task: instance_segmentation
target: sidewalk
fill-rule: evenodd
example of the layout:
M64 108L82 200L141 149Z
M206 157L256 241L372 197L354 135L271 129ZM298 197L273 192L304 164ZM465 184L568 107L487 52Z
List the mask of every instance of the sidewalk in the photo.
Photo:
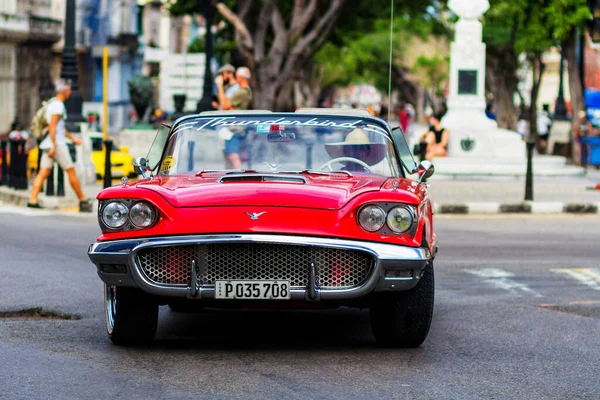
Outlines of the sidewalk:
M436 208L439 213L476 213L476 214L521 212L530 213L560 213L564 212L581 213L597 213L600 206L600 190L592 190L600 181L600 171L590 170L586 176L580 177L535 177L533 183L533 202L524 202L525 186L525 180L521 178L513 178L489 177L478 179L472 178L456 179L433 176L429 182L429 189Z
M79 202L75 194L67 181L65 184L65 197L47 196L43 192L39 194L38 202L45 210L59 210L69 212L79 212ZM17 190L4 186L0 186L0 202L15 205L21 207L26 207L31 193L31 184L27 190ZM93 200L93 207L94 213L97 208L96 196L103 188L102 184L89 184L87 185L82 185L82 189L86 197Z

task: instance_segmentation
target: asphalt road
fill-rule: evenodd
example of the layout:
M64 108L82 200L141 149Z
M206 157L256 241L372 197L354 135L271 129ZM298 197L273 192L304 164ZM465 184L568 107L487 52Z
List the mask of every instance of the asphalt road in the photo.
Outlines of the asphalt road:
M99 231L93 217L39 216L17 215L0 207L0 313L6 313L0 320L0 399L172 398L177 399L327 399L422 398L449 399L600 399L600 218L572 216L537 217L531 216L439 217L436 224L441 249L436 262L436 297L434 321L428 338L421 348L404 351L377 348L368 323L368 312L347 309L320 312L236 311L177 314L162 306L156 344L150 348L130 349L113 346L104 333L102 286L85 252ZM33 307L82 318L69 320L29 318L7 318L6 312Z

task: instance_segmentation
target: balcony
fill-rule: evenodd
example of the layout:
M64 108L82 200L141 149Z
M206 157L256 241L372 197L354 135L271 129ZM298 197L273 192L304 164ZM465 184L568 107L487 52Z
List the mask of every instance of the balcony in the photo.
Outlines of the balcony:
M59 40L63 33L63 24L61 20L29 14L29 40L44 41L55 42Z
M52 0L17 0L17 13L22 14L31 13L42 16L50 16L52 13Z
M32 41L57 42L62 35L63 25L62 21L57 19L51 18L51 0L17 0L15 8L8 9L9 12L0 12L0 37L7 40L20 41L26 40Z
M13 14L5 13L0 11L0 37L4 37L8 39L13 39L18 40L26 38L29 32L30 23L29 19L27 15Z

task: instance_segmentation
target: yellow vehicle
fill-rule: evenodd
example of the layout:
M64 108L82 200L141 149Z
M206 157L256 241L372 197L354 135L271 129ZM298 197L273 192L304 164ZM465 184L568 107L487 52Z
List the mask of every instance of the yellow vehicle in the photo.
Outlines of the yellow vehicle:
M137 176L133 165L134 157L128 153L128 146L120 146L113 140L113 145L111 151L111 171L113 177L118 178L125 176L132 178ZM87 135L90 137L92 150L91 159L95 167L97 179L102 179L104 175L105 165L105 153L102 134L90 133ZM29 152L28 157L28 166L30 171L37 171L38 161L38 146Z

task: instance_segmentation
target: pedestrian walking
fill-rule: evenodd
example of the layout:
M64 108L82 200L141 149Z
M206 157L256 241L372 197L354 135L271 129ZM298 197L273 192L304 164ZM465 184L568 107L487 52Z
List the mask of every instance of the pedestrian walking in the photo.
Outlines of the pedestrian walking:
M536 120L538 135L539 135L541 148L544 153L546 152L549 138L550 130L552 124L552 120L550 116L549 108L549 104L544 104L543 109L537 112L537 116Z
M585 138L591 136L593 132L593 127L590 121L588 120L586 111L583 110L578 112L578 121L575 126L575 131L578 141L580 144L580 160L582 166L587 166L588 162L589 154L589 145L585 142Z
M22 124L18 123L14 125L14 129L9 133L9 139L12 140L24 140L29 143L29 133L23 129Z
M38 203L38 197L44 183L50 174L55 160L67 174L71 186L75 192L79 200L80 212L92 212L92 201L86 198L83 192L68 148L66 142L67 137L77 145L81 145L81 140L75 137L65 129L65 121L68 117L64 103L71 95L71 84L69 80L59 79L55 84L55 90L56 96L50 100L46 106L45 118L48 125L48 133L38 146L42 153L39 171L34 181L31 195L27 207L34 208L41 208Z

